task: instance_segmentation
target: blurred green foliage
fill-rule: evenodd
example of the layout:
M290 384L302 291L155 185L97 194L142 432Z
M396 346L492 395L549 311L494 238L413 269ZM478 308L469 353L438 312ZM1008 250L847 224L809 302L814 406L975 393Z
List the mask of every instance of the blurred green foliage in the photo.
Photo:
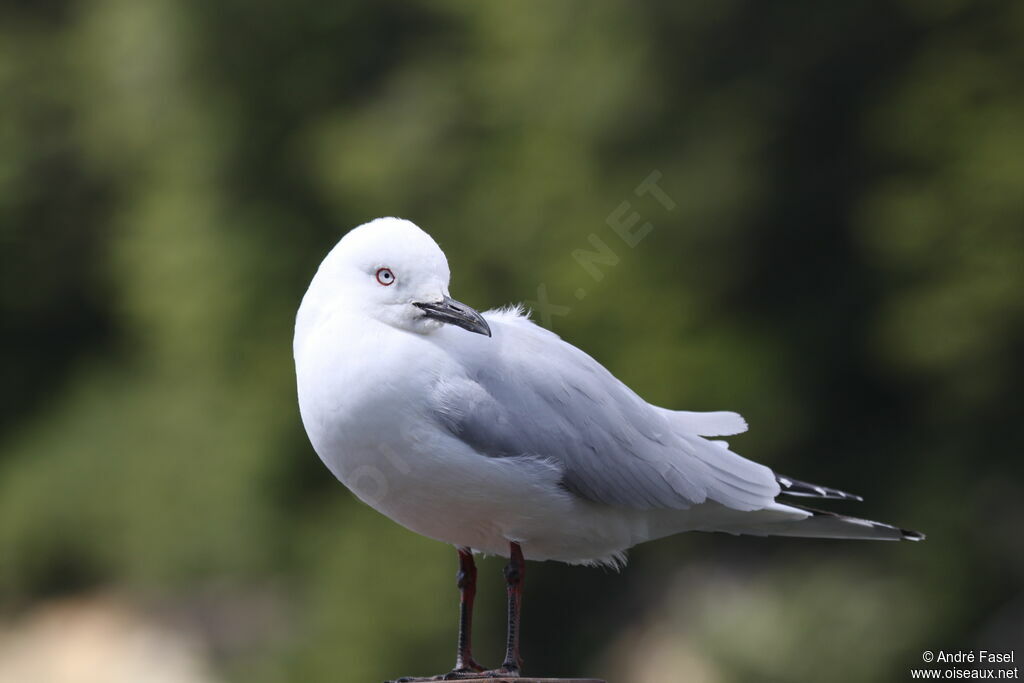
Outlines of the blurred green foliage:
M863 493L866 515L922 529L931 537L918 546L690 536L639 547L623 576L546 564L529 570L525 652L533 672L600 673L603 652L660 605L676 574L699 557L707 577L726 572L760 588L693 612L688 638L727 680L877 680L903 678L923 648L1020 645L1024 596L1024 490L1020 388L1024 380L1024 4L1007 1L595 3L330 2L46 0L0 3L0 304L4 387L0 402L0 609L17 611L56 594L110 587L174 601L207 587L275 593L288 607L284 631L219 659L224 674L244 681L358 681L447 668L454 634L454 552L405 531L356 502L316 460L297 419L290 352L293 314L318 261L346 229L382 214L408 217L432 233L449 255L454 295L479 308L538 299L538 285L568 314L551 317L553 330L585 349L653 403L687 409L740 409L753 427L736 450L788 473ZM499 656L501 594L494 561L485 563L477 640L486 660ZM634 250L626 247L605 222L624 200L655 228ZM595 283L570 255L602 238L620 259ZM677 208L671 211L632 190L655 169Z

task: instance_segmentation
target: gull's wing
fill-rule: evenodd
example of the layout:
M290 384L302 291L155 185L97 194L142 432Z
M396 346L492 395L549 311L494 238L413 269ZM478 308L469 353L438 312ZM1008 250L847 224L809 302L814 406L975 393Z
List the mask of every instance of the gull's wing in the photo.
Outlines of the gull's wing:
M707 412L671 411L666 410L674 424L679 428L691 433L707 437L735 435L747 431L747 425L744 419L738 413L725 411Z
M734 454L724 444L703 439L691 427L710 434L736 433L743 420L733 413L698 414L668 411L649 405L585 353L538 326L515 311L487 312L486 316L494 335L489 339L455 330L440 330L436 340L465 368L464 376L439 378L429 409L447 430L483 455L494 457L542 457L562 470L562 483L568 490L592 501L641 509L661 508L684 509L709 499L739 510L762 509L781 492L772 470Z

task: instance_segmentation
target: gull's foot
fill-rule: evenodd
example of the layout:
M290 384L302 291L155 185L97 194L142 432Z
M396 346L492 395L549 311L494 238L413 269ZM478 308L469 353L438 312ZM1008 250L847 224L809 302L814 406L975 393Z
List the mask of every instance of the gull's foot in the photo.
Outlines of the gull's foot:
M385 682L386 683L418 683L430 681L469 680L482 680L493 679L497 670L489 671L484 671L483 667L472 660L468 665L453 670L447 673L428 677L404 677Z
M476 670L470 669L466 669L454 670L440 677L440 680L482 680L488 678L484 673L482 667Z
M502 679L519 678L521 674L519 667L504 665L498 669L489 670L480 672L478 676L484 679Z
M458 666L446 675L469 673L480 673L485 671L485 667L476 662L472 657L465 660L459 660L466 662L463 664Z

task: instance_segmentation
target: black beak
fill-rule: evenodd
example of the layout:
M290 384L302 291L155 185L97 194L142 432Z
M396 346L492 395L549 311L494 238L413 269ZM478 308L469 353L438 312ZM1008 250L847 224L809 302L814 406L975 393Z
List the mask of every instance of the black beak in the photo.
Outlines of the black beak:
M474 309L445 295L440 302L413 302L413 305L424 311L424 315L442 322L454 325L475 333L491 336L491 331L485 319Z

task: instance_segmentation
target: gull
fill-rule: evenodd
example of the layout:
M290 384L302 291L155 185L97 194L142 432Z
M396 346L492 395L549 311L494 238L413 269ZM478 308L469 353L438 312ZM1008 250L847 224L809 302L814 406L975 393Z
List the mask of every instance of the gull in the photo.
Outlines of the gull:
M861 501L860 496L786 477L735 453L719 438L744 432L748 425L738 413L674 411L647 403L589 355L529 320L519 306L481 313L449 296L449 264L438 243L412 222L392 217L375 219L348 232L322 261L297 311L294 346L300 416L313 448L331 472L361 500L413 532L455 546L458 555L459 627L455 667L443 675L399 681L520 677L519 626L526 560L622 567L626 550L637 544L687 531L853 539L922 540L922 533L787 502L792 497ZM508 605L506 654L500 668L487 670L472 658L471 625L476 583L475 552L510 558L504 570Z

